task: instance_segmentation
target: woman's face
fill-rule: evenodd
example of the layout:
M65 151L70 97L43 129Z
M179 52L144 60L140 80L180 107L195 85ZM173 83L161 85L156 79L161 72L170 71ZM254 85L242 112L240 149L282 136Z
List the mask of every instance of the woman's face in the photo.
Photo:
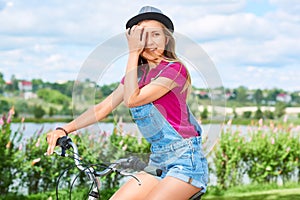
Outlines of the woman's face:
M145 20L147 21L142 21L139 25L143 27L144 27L144 35L146 32L146 42L145 47L141 55L143 57L149 61L156 62L156 63L161 61L162 60L165 47L168 41L167 37L165 36L162 24L160 22L153 20Z

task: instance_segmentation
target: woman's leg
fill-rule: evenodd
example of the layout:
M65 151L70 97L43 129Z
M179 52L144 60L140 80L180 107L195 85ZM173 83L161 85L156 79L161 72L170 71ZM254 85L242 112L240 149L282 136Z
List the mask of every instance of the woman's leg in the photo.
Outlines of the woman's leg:
M153 176L149 174L142 172L137 175L137 177L140 181L142 185L139 185L138 181L132 178L121 187L110 199L111 200L144 200L150 191L158 184L159 184L160 180Z
M173 177L167 176L167 177L160 181L146 197L145 200L171 200L169 199L176 200L187 200L196 193L200 191L201 189L183 181Z

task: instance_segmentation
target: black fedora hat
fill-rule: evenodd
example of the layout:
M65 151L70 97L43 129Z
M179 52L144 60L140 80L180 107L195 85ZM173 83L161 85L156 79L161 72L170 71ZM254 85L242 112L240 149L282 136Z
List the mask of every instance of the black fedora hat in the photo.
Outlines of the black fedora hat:
M144 20L155 20L160 22L166 26L171 32L174 32L174 27L172 22L169 17L168 17L162 13L162 11L154 7L150 6L145 6L140 9L139 14L135 16L128 20L128 21L126 24L126 29L130 28L135 25Z

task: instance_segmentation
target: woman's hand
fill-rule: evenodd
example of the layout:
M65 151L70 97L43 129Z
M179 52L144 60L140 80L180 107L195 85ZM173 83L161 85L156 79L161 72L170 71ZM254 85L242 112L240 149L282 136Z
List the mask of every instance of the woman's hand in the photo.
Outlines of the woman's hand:
M53 154L54 150L55 146L56 148L56 143L59 137L60 138L64 136L65 136L67 135L63 132L65 131L59 130L55 130L53 131L52 131L48 133L47 132L46 140L47 138L48 148L46 154L49 155Z
M142 52L145 47L146 43L146 36L147 34L143 27L138 25L135 25L131 28L127 29L126 34L127 39L128 41L129 53L137 53L138 55Z

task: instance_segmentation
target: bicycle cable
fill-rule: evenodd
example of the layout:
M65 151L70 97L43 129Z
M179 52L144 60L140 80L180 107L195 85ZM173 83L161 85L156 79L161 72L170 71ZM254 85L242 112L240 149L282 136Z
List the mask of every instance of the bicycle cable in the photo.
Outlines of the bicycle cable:
M77 175L76 176L72 182L70 188L70 192L69 199L71 200L71 196L73 187L77 178L78 178L83 171L85 174L87 169L92 175L92 171L90 169L90 167L96 166L101 167L108 169L109 167L108 165L104 164L96 164L86 163L82 160L84 159L78 159L74 156L73 156L67 155L69 156L63 156L65 157L76 160L81 162L81 165L85 167L83 170L79 170L79 174ZM70 166L63 171L59 176L56 183L56 200L59 200L58 191L58 187L60 180L65 173L71 169L76 167L78 169L76 164L72 164L74 165ZM91 192L93 187L95 183L95 180L92 180L92 184L89 190L88 194ZM100 195L100 189L96 183L97 190ZM76 154L73 150L72 152L69 148L70 153ZM77 156L79 157L78 153Z

